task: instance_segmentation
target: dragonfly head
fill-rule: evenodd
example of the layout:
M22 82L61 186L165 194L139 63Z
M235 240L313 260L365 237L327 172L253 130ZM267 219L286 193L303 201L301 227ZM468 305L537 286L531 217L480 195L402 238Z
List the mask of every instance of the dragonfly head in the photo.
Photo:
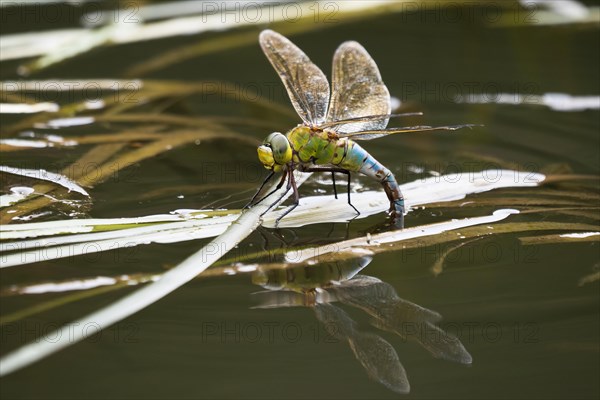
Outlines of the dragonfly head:
M282 133L274 132L269 135L258 148L258 158L265 168L277 172L281 171L284 165L291 161L292 157L292 148L287 138Z

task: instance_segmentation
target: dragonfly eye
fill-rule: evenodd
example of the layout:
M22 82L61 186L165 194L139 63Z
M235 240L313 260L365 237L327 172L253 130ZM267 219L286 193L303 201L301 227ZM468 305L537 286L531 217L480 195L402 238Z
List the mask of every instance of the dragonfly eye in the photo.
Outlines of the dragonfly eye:
M287 138L282 134L278 132L274 132L268 136L265 140L265 146L269 146L272 150L274 160L278 165L283 165L289 162L292 158L292 150L289 142Z

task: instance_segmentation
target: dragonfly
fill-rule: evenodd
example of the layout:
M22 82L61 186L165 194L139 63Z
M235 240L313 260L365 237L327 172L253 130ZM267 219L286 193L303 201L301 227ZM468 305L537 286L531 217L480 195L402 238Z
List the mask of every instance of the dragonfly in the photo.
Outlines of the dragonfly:
M348 203L359 216L359 211L352 205L350 197L350 174L357 172L376 180L382 185L390 204L388 212L394 226L398 228L404 228L405 201L399 186L392 172L361 147L356 141L374 139L392 134L457 129L474 126L469 124L437 127L425 126L414 126L395 128L386 128L391 117L418 115L423 113L392 114L390 93L383 82L377 65L367 51L357 41L346 41L339 46L333 55L332 82L331 90L327 77L320 68L313 63L304 52L283 35L271 30L265 30L260 33L259 42L264 53L279 76L302 123L291 129L285 135L280 132L272 132L257 149L259 161L270 172L248 205L258 204L282 187L287 179L286 190L268 209L279 203L289 191L293 190L294 203L276 220L276 224L299 205L299 195L293 172L331 172L336 200L335 173L341 173L347 176ZM265 185L279 171L283 175L274 190L255 202Z

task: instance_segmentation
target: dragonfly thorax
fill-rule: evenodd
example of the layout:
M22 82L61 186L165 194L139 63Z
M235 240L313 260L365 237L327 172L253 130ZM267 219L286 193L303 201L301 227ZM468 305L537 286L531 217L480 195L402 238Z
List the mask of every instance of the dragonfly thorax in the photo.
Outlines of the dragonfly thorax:
M281 133L277 132L273 132L264 140L262 145L259 146L257 150L259 159L265 168L277 172L281 171L286 164L292 160L292 156L293 154L291 146L287 138Z

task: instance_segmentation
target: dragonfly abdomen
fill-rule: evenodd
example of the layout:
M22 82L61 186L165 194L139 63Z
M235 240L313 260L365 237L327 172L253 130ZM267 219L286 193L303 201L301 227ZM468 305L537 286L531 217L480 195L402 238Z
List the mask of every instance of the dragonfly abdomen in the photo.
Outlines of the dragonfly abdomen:
M405 210L404 199L398 184L392 172L372 156L357 143L350 140L346 140L347 144L347 150L345 155L339 164L339 167L351 171L359 172L376 180L381 183L390 202L390 212L394 212L402 216Z

